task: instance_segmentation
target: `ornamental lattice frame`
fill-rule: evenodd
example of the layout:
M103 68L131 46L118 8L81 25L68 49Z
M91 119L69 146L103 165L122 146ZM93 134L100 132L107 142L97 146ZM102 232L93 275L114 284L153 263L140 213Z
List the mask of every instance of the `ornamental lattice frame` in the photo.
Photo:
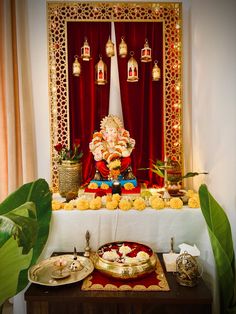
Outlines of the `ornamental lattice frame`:
M51 161L51 186L53 193L58 190L57 154L54 147L58 142L69 147L70 139L69 110L68 87L67 60L67 42L66 27L68 21L87 21L96 22L100 21L123 22L128 21L141 22L163 22L163 62L164 76L163 80L164 110L164 148L166 156L179 162L181 169L183 169L182 124L182 109L183 105L182 84L182 4L178 2L146 2L144 3L138 2L47 2L48 22L48 50L49 72L49 95L50 117Z

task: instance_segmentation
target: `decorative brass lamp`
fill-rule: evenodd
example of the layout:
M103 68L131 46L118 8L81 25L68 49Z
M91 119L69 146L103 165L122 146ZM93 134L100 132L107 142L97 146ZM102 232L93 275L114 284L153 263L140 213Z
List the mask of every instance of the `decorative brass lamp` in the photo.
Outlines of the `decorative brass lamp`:
M144 47L145 48L141 49L141 62L151 62L152 60L152 50L149 46L147 38L145 41Z
M152 71L152 80L155 81L159 81L161 76L161 71L159 67L158 66L158 61L156 60L155 59L154 64Z
M127 81L130 82L137 82L139 78L138 77L138 64L134 57L133 58L134 52L132 51L131 50L130 55L131 57L128 62L127 67Z
M95 83L98 85L105 85L107 82L107 67L105 63L103 62L102 57L101 55L98 63L96 64L95 69Z
M109 38L106 44L106 53L108 57L111 57L115 55L114 48L114 44L111 40L109 35Z
M125 41L124 42L124 38L122 35L121 40L121 41L119 45L119 55L121 58L125 58L127 55L127 45Z
M81 66L78 60L78 55L75 55L74 57L75 59L73 63L73 75L79 77L81 72Z
M85 38L84 44L81 48L81 57L83 61L89 61L90 59L90 47L88 43L86 36Z

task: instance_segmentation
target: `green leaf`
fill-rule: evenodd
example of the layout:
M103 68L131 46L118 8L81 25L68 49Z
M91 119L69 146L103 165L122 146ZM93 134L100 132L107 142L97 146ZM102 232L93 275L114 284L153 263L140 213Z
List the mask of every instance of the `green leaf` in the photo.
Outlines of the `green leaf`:
M206 172L199 173L197 172L189 172L187 173L183 176L181 177L182 179L187 178L193 177L201 174L209 174Z
M161 166L157 164L153 164L153 168L150 170L155 173L161 177L165 177L164 176L163 169L162 171L159 167Z
M221 206L217 202L209 192L206 185L202 184L199 189L199 193L201 208L202 212L207 224L210 239L215 260L218 278L219 286L220 297L221 313L233 313L236 308L235 274L235 257L232 238L231 227L228 219L226 214Z
M51 204L52 196L47 183L44 179L39 179L33 182L29 183L22 186L17 190L8 196L0 205L0 217L1 221L0 228L0 237L1 241L0 252L1 254L3 246L13 237L9 238L11 234L16 237L16 243L21 246L22 244L22 250L18 251L19 257L19 261L21 261L21 255L27 254L30 248L32 247L30 262L27 268L19 264L20 271L16 285L17 285L16 293L22 290L28 284L28 278L27 271L30 266L36 263L43 249L48 237L51 218ZM7 268L11 267L8 265L3 265L1 260L1 269ZM35 210L29 209L29 204L34 204ZM2 288L3 283L0 280L0 290L4 289ZM7 219L13 220L11 224ZM13 295L8 295L7 298L11 297ZM13 267L12 272L16 271ZM35 221L34 218L34 210L35 212ZM28 206L27 210L24 206Z
M18 246L17 241L12 237L6 241L0 250L0 269L1 267L0 276L0 305L4 303L7 299L13 296L17 293L18 278L21 271L28 268L30 264L32 257L32 250L30 250L28 254L22 254L22 248Z
M34 244L37 237L38 232L38 228L35 204L31 202L27 202L14 210L4 215L0 216L0 231L1 229L0 238L0 249L4 243L12 236L18 241L18 246L23 247L23 254L27 254Z
M36 181L22 185L19 189L8 196L0 205L0 215L8 212L20 206L24 203L30 201L35 203L38 225L39 223L38 229L39 227L38 234L37 245L34 250L32 263L36 263L36 260L41 253L47 239L49 231L49 225L51 218L51 205L52 195L49 189L48 183L43 179L38 179Z

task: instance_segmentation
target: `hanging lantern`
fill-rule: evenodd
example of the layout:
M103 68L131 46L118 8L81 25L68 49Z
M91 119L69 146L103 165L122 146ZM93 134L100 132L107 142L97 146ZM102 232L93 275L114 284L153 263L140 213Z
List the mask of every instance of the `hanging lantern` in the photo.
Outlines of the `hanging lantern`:
M98 63L96 64L95 69L95 83L98 85L105 85L107 82L107 67L105 63L103 62L102 57L101 55Z
M121 40L121 41L119 45L119 55L121 58L125 58L127 55L127 45L125 41L124 42L124 38L122 35Z
M73 75L78 77L79 75L80 77L81 70L81 66L78 60L78 55L75 55L74 57L75 59L73 63Z
M134 57L133 58L134 53L132 50L130 53L131 57L128 62L127 67L127 69L128 73L127 71L128 76L127 81L130 82L137 82L139 78L138 77L138 64Z
M115 55L114 48L114 43L111 41L110 36L106 44L106 53L108 57L111 57Z
M161 71L159 67L158 66L158 61L156 60L155 59L154 64L152 71L152 80L155 81L159 81L161 76Z
M83 61L89 61L90 59L90 47L88 43L86 36L85 38L84 44L81 48L81 57Z
M145 41L144 47L141 51L141 62L151 62L152 60L152 55L151 57L152 51L150 47L149 46L147 38Z

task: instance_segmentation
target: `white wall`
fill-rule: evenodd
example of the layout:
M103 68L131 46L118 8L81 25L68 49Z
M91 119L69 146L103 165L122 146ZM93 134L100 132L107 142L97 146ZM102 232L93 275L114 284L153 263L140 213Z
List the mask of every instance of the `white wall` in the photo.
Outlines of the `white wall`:
M191 31L192 75L191 79L192 83L192 133L193 167L195 171L206 170L210 173L206 178L199 177L194 180L196 189L204 178L207 184L209 189L218 202L224 207L232 224L235 245L236 243L236 223L236 151L236 51L236 38L235 34L236 28L236 0L221 1L217 0L193 0L191 12Z

